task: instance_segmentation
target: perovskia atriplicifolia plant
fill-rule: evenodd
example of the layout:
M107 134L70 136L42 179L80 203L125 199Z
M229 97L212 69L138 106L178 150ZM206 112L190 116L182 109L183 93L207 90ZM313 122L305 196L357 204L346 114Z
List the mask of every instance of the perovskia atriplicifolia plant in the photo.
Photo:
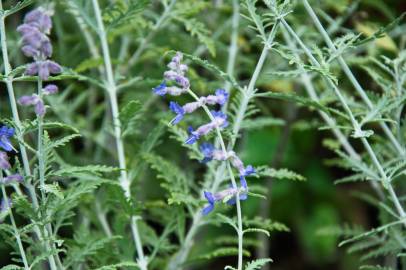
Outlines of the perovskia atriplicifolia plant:
M356 258L359 269L406 269L405 238L406 215L404 209L405 137L404 116L406 65L404 15L389 16L391 20L378 28L362 24L363 13L353 16L359 10L388 6L380 0L374 6L366 1L255 0L203 1L181 0L74 0L46 1L25 0L21 1L0 1L1 79L0 168L0 218L1 252L0 269L138 269L143 270L218 269L241 270L276 269L298 269L295 260L284 258L284 234L301 244L290 249L300 249L306 258L298 258L299 265L313 261L313 268L328 267L310 251L311 240L335 239L330 246L338 253L345 249ZM303 196L303 186L314 186L323 176L308 173L301 165L314 160L324 160L323 168L337 178L336 183L357 187L354 195L374 213L364 215L374 220L372 224L356 218L348 208L342 218L317 225L311 216L303 216L291 205L298 204L308 210L325 204L325 199L317 201L311 192ZM309 156L305 135L296 143L294 137L303 130L321 138L320 149ZM284 188L289 195L284 201L278 199ZM284 223L274 221L271 217L282 217ZM327 160L317 155L329 152ZM387 7L382 13L393 15ZM344 206L337 204L337 212Z

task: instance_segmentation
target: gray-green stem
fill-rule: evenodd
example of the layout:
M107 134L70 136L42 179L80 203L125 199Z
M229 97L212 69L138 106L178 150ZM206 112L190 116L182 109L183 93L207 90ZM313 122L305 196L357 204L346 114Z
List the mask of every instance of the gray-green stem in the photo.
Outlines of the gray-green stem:
M405 219L406 215L402 206L382 166L374 152L368 141L365 137L361 137L361 141L368 153L375 167L378 171L380 175L383 187L387 189L392 200L396 208L401 219ZM360 134L361 132L360 124L358 122L355 118L345 99L338 88L330 78L324 77L329 87L331 87L338 98L344 109L348 115L350 119L352 125L356 134ZM311 63L315 66L319 68L321 67L320 63L316 60L310 51L300 38L294 31L286 21L282 17L281 21L285 28L289 33L296 41L303 50L308 57ZM406 221L404 221L405 227L406 225Z
M121 132L121 123L119 118L119 114L117 96L117 86L114 78L114 74L110 56L109 47L107 41L107 34L104 27L98 0L92 0L94 12L95 14L98 27L97 33L101 42L103 57L107 80L105 85L109 95L114 128L114 134L118 157L120 172L120 183L126 197L126 198L131 199L130 184L126 169L126 164L124 148ZM137 222L138 217L132 216L130 221L132 233L138 256L137 262L141 270L147 270L148 261L144 255L144 253L138 229Z
M31 269L30 268L27 259L25 251L21 240L21 236L16 224L13 214L12 209L9 210L9 215L10 219L14 232L14 233L19 250L20 255L24 265L24 267L27 270ZM3 186L2 184L1 189L2 189L3 199L7 202L8 202L8 198L4 184ZM0 170L0 182L3 182L3 174Z
M316 27L322 36L327 45L333 53L337 54L337 59L339 64L346 75L355 89L369 109L373 109L373 104L369 98L365 91L355 77L342 56L338 53L337 49L326 30L324 28L317 16L309 4L307 0L303 0L304 6L311 18ZM400 155L405 156L405 151L404 149L393 134L387 124L383 122L379 122L380 125L384 132Z

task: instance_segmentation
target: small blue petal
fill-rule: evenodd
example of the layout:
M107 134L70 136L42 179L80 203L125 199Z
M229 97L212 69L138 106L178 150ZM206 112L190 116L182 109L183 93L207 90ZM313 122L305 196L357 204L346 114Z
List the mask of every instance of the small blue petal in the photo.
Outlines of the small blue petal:
M247 183L244 176L240 176L240 182L241 186L245 189L248 189Z
M167 93L165 80L164 82L163 82L159 85L156 87L152 89L154 93L158 95L163 96Z
M245 169L244 176L246 176L256 173L256 172L253 166L252 165L248 165Z
M236 204L236 198L234 197L229 200L227 202L228 205L232 205Z
M204 195L207 200L210 204L214 204L215 200L212 193L207 191L204 191Z
M212 211L213 211L214 207L214 204L210 204L208 205L204 208L202 210L202 214L206 216L207 215Z

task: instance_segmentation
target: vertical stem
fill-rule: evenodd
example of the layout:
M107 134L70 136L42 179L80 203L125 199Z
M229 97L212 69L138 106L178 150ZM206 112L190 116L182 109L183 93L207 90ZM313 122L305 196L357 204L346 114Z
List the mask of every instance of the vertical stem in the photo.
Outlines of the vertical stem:
M8 56L5 27L5 19L4 14L0 16L0 38L2 54L3 62L5 73L6 78L5 79L12 113L15 126L16 126L16 136L18 140L24 171L25 176L26 180L25 185L27 187L30 198L34 209L39 209L39 204L35 188L31 182L31 173L28 156L24 142L22 131L22 125L19 116L12 80L11 76L10 78L11 67ZM41 240L43 235L38 225L35 225L33 229L38 239ZM49 256L49 263L51 266L55 264L52 263L53 257L51 259ZM49 250L48 244L45 244L45 250ZM0 10L2 10L2 1L0 0Z
M11 208L9 211L10 220L12 225L19 250L21 258L23 262L24 266L25 269L28 270L30 269L26 256L26 254L22 243L20 234L16 224L15 221L12 210ZM1 188L3 196L3 199L7 202L8 202L8 198L4 184L3 186L2 184ZM0 180L2 183L3 179L3 174L0 170Z
M361 137L361 141L368 153L375 167L378 171L381 177L381 182L384 188L388 189L389 193L394 204L400 216L403 220L406 216L406 215L402 206L398 198L391 185L390 181L387 176L375 153L370 145L368 141L365 137ZM360 125L355 118L344 97L340 91L330 78L325 77L327 84L332 88L350 119L355 132L361 132L361 128ZM287 22L282 18L282 23L286 29L296 41L299 45L302 48L312 64L317 67L321 67L320 63L316 60L310 51L299 37L293 30ZM406 225L406 221L404 221L405 227Z
M237 219L237 224L238 232L237 230L238 238L238 265L237 269L242 270L243 256L243 236L242 221L241 206L239 193L237 191L236 197ZM225 155L228 153L222 136L220 128L216 126L216 130L217 136L219 140L221 148ZM227 167L231 182L232 187L237 187L237 185L229 161L225 161L227 162ZM210 119L212 121L216 121L215 120L207 106L203 105L202 107ZM189 88L188 93L197 101L199 101L199 97L193 92Z
M130 184L126 169L126 165L124 147L123 141L121 135L121 123L119 119L119 114L117 96L117 88L113 73L114 75L112 64L110 58L110 54L107 39L107 34L104 27L99 5L98 0L92 0L94 10L98 27L98 34L101 43L105 68L107 80L106 82L106 86L109 96L114 128L114 132L120 171L120 183L126 197L126 198L131 199ZM142 270L147 270L147 259L145 258L143 250L136 220L138 217L131 216L131 229L136 248L137 250L138 258L137 262Z
M43 141L44 132L43 125L43 116L37 115L38 129L38 136L37 141L38 139L37 147L38 169L39 174L40 186L41 199L44 204L46 200L45 187L45 157ZM45 240L48 247L50 239L45 239L51 237L52 237L52 232L50 224L45 224L44 230L44 234ZM43 97L42 90L42 81L38 76L37 85L37 93L41 101ZM54 255L48 256L50 266L52 270L57 269L56 263ZM53 246L52 242L50 246Z
M233 76L234 72L236 57L238 51L238 47L237 43L238 39L239 17L240 16L239 11L239 5L238 0L233 0L233 6L232 27L231 32L232 30L230 43L228 51L227 73L227 74L231 76ZM224 86L225 90L229 92L231 88L231 83L227 80ZM227 108L227 102L222 109L226 110Z
M359 83L346 63L343 57L338 53L337 59L342 69L356 90L368 107L369 109L373 109L373 104L362 87ZM307 0L303 0L304 7L310 16L319 32L320 32L327 45L334 53L338 52L334 44L315 13L309 4ZM379 123L383 130L386 135L399 153L401 156L405 155L405 151L392 133L389 127L383 122L379 122Z

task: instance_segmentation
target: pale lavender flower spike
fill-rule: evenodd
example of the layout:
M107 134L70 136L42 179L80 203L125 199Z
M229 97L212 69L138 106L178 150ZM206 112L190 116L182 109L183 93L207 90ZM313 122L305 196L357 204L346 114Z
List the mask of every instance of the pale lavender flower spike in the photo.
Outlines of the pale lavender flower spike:
M165 71L164 74L165 81L164 81L159 85L157 87L153 88L153 92L158 95L163 96L167 94L171 95L176 96L180 95L184 93L189 89L190 85L189 79L184 75L188 69L187 65L181 63L183 56L181 52L177 52L168 65L169 70ZM173 82L177 85L174 86L167 86L166 81Z
M62 72L60 65L53 61L46 59L52 56L52 46L48 36L52 27L50 15L47 11L41 8L32 11L27 14L24 19L24 24L20 25L17 30L22 36L22 44L23 42L22 52L28 57L32 57L35 62L28 64L26 68L26 75L30 75L32 76L37 75L44 81L48 79L51 74L58 74Z

